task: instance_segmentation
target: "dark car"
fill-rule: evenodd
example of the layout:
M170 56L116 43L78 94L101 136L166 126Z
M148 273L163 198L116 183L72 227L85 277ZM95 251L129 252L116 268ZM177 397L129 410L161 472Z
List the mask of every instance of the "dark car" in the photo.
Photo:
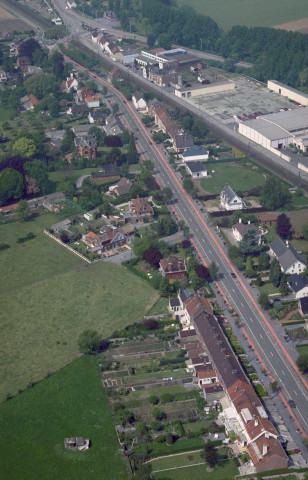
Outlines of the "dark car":
M153 145L153 144L150 140L149 145Z
M296 405L294 401L295 400L290 399L289 401L288 399L288 403L290 407L294 409L295 407L296 409Z
M231 276L234 278L236 278L236 276L234 272L230 272Z

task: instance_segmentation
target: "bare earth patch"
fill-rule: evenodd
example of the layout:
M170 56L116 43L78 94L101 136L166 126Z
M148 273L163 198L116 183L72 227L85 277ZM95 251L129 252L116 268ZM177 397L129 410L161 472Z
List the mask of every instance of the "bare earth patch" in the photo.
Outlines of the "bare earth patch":
M289 31L298 32L304 34L308 33L308 17L306 17L306 18L278 25L274 26L273 28L277 29L281 29Z
M6 31L7 32L13 32L14 30L20 32L31 29L31 27L24 21L17 18L9 12L2 7L0 5L0 31L2 32Z

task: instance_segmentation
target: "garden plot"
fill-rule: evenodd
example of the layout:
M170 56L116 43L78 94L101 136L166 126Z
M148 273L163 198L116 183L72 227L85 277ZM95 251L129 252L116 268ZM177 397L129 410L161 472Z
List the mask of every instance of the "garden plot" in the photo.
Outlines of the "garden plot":
M173 402L159 405L161 409L164 413L165 417L168 421L172 420L185 418L190 417L197 417L199 413L197 408L195 399L191 399L189 400ZM145 422L151 422L153 419L152 415L153 405L144 405L140 407L136 407L131 409L137 418L139 418Z

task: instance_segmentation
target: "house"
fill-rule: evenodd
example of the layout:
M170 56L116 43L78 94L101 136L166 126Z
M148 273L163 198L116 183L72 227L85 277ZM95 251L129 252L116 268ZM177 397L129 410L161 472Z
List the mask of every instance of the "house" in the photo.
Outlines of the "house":
M87 95L85 98L85 102L88 107L91 108L99 108L100 104L99 96L94 94L90 94L92 95Z
M187 149L193 146L193 138L191 134L187 133L177 133L176 135L172 135L172 133L167 132L170 136L171 137L173 142L173 146L177 153L181 153L185 151Z
M300 313L303 317L306 316L308 316L308 297L303 297L298 299L298 309ZM306 330L308 327L308 318L306 321Z
M1 70L0 73L0 81L1 83L5 83L10 77L10 74L6 72L3 70Z
M192 146L182 153L182 157L185 162L186 163L192 161L198 161L202 162L208 160L209 154L208 150L201 146L194 145Z
M123 126L120 122L118 118L111 114L112 115L107 116L105 120L105 124L103 127L103 129L108 136L111 135L116 135L120 134L123 130Z
M232 210L236 210L243 209L245 206L244 202L241 199L233 190L227 183L220 195L220 204L222 208L228 211Z
M75 104L68 109L67 114L77 116L86 114L90 111L89 110L88 106L84 103L79 102Z
M282 271L287 274L298 274L302 273L305 269L307 264L307 259L305 254L300 253L290 244L288 240L285 241L279 238L278 238L270 244L270 254L276 257L280 264Z
M111 188L113 193L114 192L117 196L121 196L120 197L128 194L131 187L132 187L133 183L133 182L128 179L124 178L120 178L122 179L114 186L109 188L109 191Z
M71 8L76 8L77 6L77 5L74 0L68 0L66 1L68 8L73 9Z
M202 163L198 161L193 162L185 163L185 168L187 172L193 179L202 178L208 176L208 173L206 169Z
M261 245L262 240L262 236L261 232L258 227L248 221L248 224L243 224L241 220L239 218L239 222L233 225L232 228L232 232L237 242L240 242L243 238L244 234L252 230L255 232L258 238L258 245Z
M78 85L79 84L77 79L75 78L73 73L71 73L69 77L68 76L64 82L63 80L63 87L66 92L69 93L71 89L77 91Z
M123 79L122 74L119 68L115 67L113 67L111 71L109 73L107 77L107 81L110 83L113 83L113 81L122 81Z
M6 31L4 31L0 33L0 41L10 41L14 39L14 37L13 33Z
M136 50L129 47L122 47L118 53L117 51L115 55L117 59L121 63L125 65L129 65L134 63L135 59L138 55L138 53Z
M193 318L201 312L206 312L211 314L212 308L208 300L203 297L197 293L193 294L195 295L191 295L183 302L183 309L185 313L185 323L187 327L192 326Z
M61 232L62 230L66 230L72 223L73 222L69 219L66 219L66 220L59 222L51 226L53 227L50 228L56 232Z
M34 106L39 104L40 103L36 96L32 94L28 95L30 96L26 95L20 99L21 107L23 110L27 110L27 111L35 109L34 108Z
M185 278L186 272L186 265L185 260L178 259L175 257L172 257L168 258L164 258L160 260L159 264L160 266L159 271L161 272L162 276L167 276L168 279L180 280L184 278Z
M82 136L78 136L74 138L74 143L76 148L78 152L81 156L89 159L96 158L97 152L97 144L96 139L94 136L90 135L86 135Z
M13 214L18 206L18 203L16 203L9 205L5 206L1 206L0 209L0 213L5 216L6 215L8 215Z
M112 11L105 11L103 15L103 18L109 22L112 23L116 22L118 19L116 14Z
M148 113L150 116L154 116L155 122L159 128L165 133L169 134L173 140L179 133L179 129L177 125L170 117L166 109L163 104L156 99L148 103Z
M76 450L83 451L89 449L90 445L90 440L82 437L74 437L70 438L65 438L64 443L65 448L71 449L72 450Z
M272 212L266 212L258 215L258 221L260 225L264 225L269 226L276 224L278 215L278 213Z
M82 237L83 241L92 248L92 251L101 254L106 251L118 248L130 242L134 236L134 231L131 226L127 225L120 227L116 227L111 225L107 225L102 227L99 234L94 234L92 231Z
M105 52L109 54L112 58L116 59L116 54L120 52L119 48L117 46L114 42L110 41L109 41L105 44L104 48Z
M140 92L136 92L132 97L132 101L134 106L136 110L141 111L145 111L147 107L147 104L145 100L143 99L139 93Z
M134 198L130 203L130 211L134 213L137 217L139 222L140 221L144 221L145 219L152 220L154 216L154 211L151 205L146 198L142 198L138 196L135 200Z
M100 171L96 172L92 172L91 177L94 181L108 180L119 179L121 178L120 170L117 166L110 164L101 167Z
M308 297L308 281L306 277L301 276L297 274L295 274L288 277L288 283L290 287L295 294L295 298L298 299L305 297Z
M31 61L29 57L25 56L18 56L17 58L17 62L16 62L19 69L23 72L28 72L28 69L31 64Z
M24 43L25 39L21 37L16 37L12 43L10 45L10 56L13 56L18 55L20 47Z
M105 113L98 110L92 110L94 111L90 111L88 115L88 120L90 124L98 123L102 123L104 122L108 115Z
M72 127L72 129L73 133L77 136L81 136L88 135L89 130L93 127L92 126L91 124L84 124L80 125L77 125Z

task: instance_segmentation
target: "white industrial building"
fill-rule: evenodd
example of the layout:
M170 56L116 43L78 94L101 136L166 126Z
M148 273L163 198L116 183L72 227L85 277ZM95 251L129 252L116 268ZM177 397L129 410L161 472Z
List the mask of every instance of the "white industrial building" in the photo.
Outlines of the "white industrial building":
M267 87L271 90L281 95L290 99L296 103L304 106L308 106L308 95L302 92L282 83L274 80L268 80Z
M308 108L296 108L298 109L280 112L257 117L256 119L243 122L239 121L239 133L256 143L269 150L273 149L280 150L287 147L292 144L304 152L308 152Z

